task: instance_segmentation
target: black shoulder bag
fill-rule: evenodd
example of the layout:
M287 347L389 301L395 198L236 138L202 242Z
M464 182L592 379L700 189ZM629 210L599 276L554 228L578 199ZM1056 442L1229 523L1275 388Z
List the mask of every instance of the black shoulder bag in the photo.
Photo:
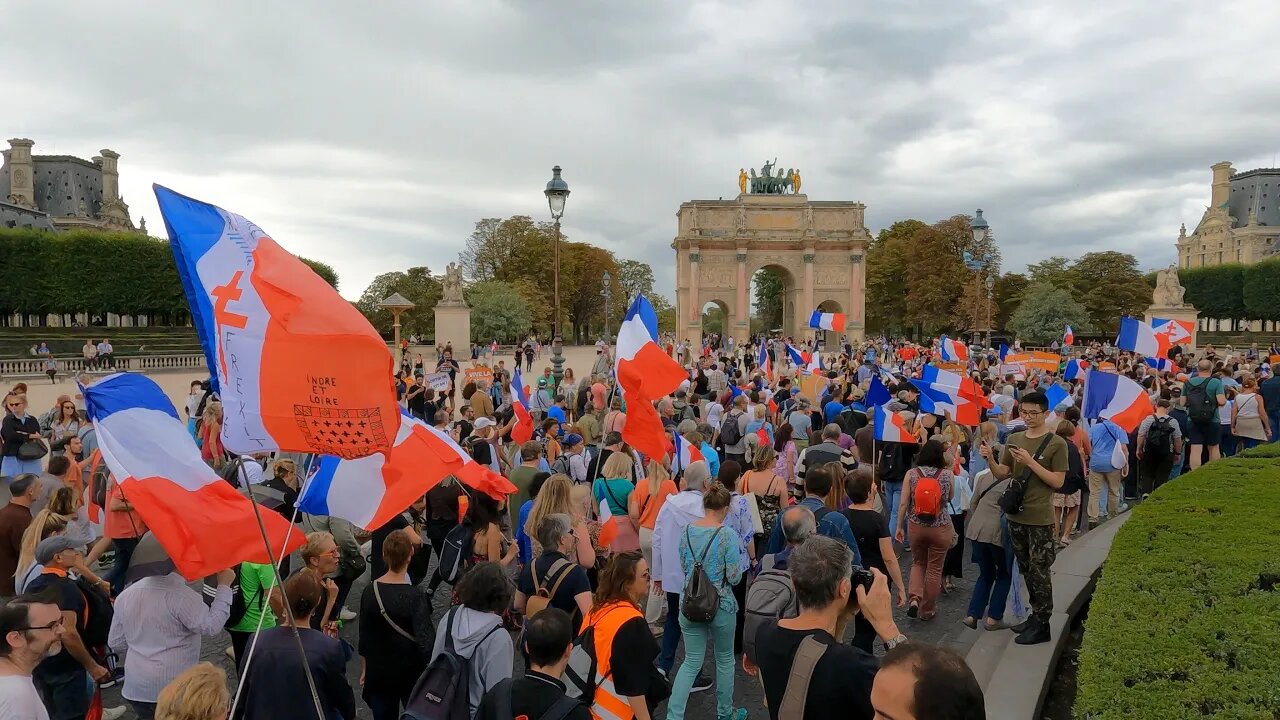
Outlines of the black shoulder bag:
M1018 475L999 496L998 503L1001 509L1006 515L1016 514L1024 511L1024 501L1028 482L1032 473L1030 467L1024 467L1024 471ZM1051 432L1046 434L1033 456L1037 462L1055 434Z

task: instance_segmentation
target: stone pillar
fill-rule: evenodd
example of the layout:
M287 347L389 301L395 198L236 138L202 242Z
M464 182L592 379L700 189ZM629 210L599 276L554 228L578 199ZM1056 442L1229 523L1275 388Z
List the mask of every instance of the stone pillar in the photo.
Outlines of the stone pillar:
M453 351L453 358L461 364L470 356L470 309L463 303L447 303L441 302L434 308L435 326L435 342L440 345L452 345ZM397 347L396 353L400 352Z
M803 336L807 339L813 339L815 333L813 329L808 327L809 316L815 308L814 301L814 265L816 252L812 246L804 248L803 260L804 270L802 298L800 305L796 310L796 321L797 331L803 328Z
M688 287L689 315L688 322L701 324L701 310L699 298L699 286L700 272L699 268L700 256L698 250L694 249L689 252L689 278Z
M1234 171L1231 163L1223 161L1211 166L1213 177L1211 204L1211 208L1217 208L1228 202L1230 194L1230 179Z
M750 335L750 304L749 281L746 268L747 253L745 248L738 248L735 258L737 262L737 293L735 325L733 335L739 343L745 342Z
M11 187L9 197L0 199L31 209L36 209L34 186L33 162L30 148L35 144L31 139L9 139L10 150L4 152L5 163L10 169L9 175Z
M118 170L118 162L119 154L109 149L100 149L101 157L102 183L102 202L105 204L119 199Z
M860 253L850 254L851 280L849 302L847 308L846 333L854 344L863 337L865 332L865 266L863 262L864 256Z

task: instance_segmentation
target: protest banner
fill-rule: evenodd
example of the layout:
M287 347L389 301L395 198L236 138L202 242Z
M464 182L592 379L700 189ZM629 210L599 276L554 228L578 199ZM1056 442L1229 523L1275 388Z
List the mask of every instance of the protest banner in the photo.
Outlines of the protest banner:
M425 378L425 384L430 388L437 391L448 391L450 383L449 374L446 372L437 372L429 374Z

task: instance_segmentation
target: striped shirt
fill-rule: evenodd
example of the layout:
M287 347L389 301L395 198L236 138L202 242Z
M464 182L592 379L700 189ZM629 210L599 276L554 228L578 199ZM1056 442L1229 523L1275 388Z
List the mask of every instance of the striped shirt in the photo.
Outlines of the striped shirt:
M125 678L122 694L128 700L155 703L162 688L200 660L201 636L212 636L221 632L229 616L232 590L226 586L219 587L212 605L206 606L200 592L190 588L179 574L175 573L143 578L126 588L116 600L108 644L118 652L125 652Z

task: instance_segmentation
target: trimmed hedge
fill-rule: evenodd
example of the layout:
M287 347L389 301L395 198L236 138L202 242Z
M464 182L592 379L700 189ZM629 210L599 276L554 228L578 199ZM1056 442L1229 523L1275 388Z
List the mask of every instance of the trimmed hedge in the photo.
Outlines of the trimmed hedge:
M1260 576L1280 576L1280 444L1272 443L1240 456L1213 463L1163 486L1148 501L1137 507L1114 541L1092 601L1083 639L1074 716L1081 720L1173 720L1183 718L1280 718L1280 588L1267 590Z

